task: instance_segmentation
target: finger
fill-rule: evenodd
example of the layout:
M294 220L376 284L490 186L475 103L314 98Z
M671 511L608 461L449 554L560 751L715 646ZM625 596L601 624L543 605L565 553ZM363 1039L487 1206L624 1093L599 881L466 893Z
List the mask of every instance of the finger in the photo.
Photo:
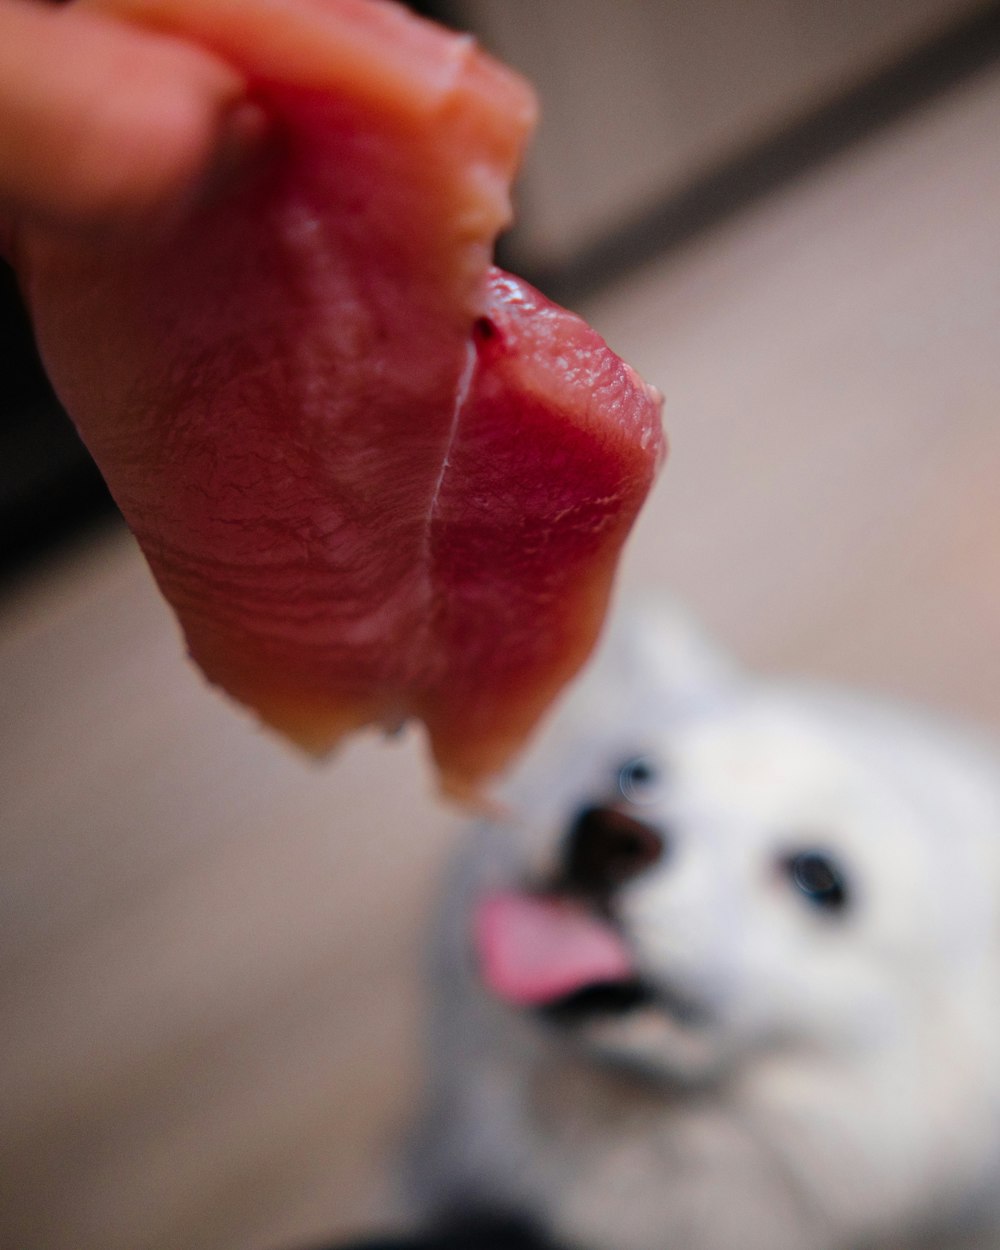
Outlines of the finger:
M200 179L209 177L217 154L248 128L238 120L246 84L241 75L217 57L179 39L133 28L121 22L74 8L48 8L28 0L0 0L0 213L17 223L86 231L126 230L176 214L196 194Z

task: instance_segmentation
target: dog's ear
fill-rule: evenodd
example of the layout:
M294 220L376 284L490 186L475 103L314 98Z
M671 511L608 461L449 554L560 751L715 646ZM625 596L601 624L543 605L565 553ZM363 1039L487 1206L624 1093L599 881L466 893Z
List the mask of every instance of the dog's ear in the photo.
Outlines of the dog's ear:
M605 688L609 683L637 693L648 689L651 696L676 707L690 706L715 697L738 680L739 670L734 660L713 643L692 616L672 599L659 597L625 600L617 606L595 656L594 674Z
M589 742L598 750L602 739L613 738L640 740L665 728L674 717L682 717L724 697L740 678L738 666L713 644L689 614L668 598L625 600L616 606L594 655L564 697L535 743L546 757L549 744Z
M691 617L670 600L624 600L615 609L595 653L543 725L501 793L501 802L517 806L529 801L537 815L545 795L558 805L565 784L579 788L582 780L603 778L611 756L643 748L646 743L654 742L672 723L717 702L741 679L737 666L712 644Z

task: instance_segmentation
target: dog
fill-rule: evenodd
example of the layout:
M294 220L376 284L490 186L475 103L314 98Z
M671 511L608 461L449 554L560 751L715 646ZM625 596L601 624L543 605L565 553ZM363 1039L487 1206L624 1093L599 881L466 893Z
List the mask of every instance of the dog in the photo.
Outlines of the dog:
M442 1224L477 1212L532 1220L542 1235L577 1250L949 1250L1000 1245L1000 767L992 742L922 715L835 690L756 678L725 659L673 606L626 613L500 796L501 808L471 831L456 863L436 924L427 1101L407 1151L406 1190L425 1222Z

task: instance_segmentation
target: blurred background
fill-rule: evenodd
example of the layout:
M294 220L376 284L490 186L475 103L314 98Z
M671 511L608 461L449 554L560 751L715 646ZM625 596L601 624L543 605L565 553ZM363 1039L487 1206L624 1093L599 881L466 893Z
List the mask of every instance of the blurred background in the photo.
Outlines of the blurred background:
M670 588L745 662L863 685L1000 728L1000 349L1000 148L1000 7L961 0L627 0L459 0L419 8L468 30L535 81L545 119L519 188L519 225L504 242L504 261L578 309L665 395L674 455L631 543L623 583ZM3 521L0 660L0 1246L18 1250L275 1250L378 1227L384 1158L408 1116L419 1071L422 937L437 878L461 820L435 799L417 740L356 742L322 769L294 756L204 686L183 658L178 633L86 456L43 382L10 273L0 274L0 512Z

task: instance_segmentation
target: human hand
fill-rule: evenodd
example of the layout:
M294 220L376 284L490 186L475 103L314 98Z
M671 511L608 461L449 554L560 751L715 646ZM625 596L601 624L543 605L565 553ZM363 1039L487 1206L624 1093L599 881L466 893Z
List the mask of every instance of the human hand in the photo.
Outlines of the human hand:
M25 227L107 239L167 229L239 164L264 127L262 114L244 99L245 81L238 71L195 44L125 24L81 6L55 7L33 0L0 0L0 242L15 250L18 232Z

